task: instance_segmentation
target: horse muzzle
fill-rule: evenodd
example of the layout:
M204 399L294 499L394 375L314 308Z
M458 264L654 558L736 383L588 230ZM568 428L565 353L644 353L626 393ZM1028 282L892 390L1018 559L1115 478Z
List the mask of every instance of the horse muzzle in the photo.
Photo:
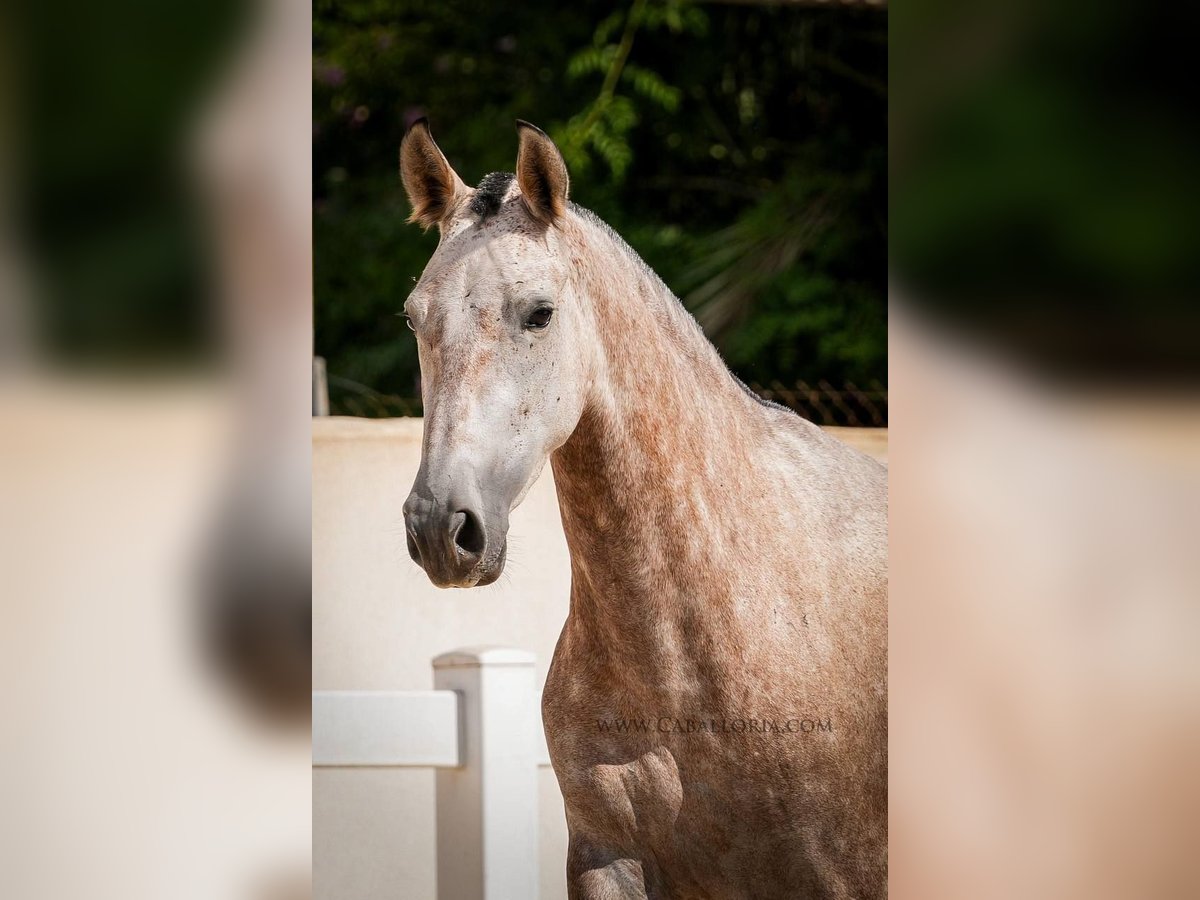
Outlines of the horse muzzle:
M503 529L489 529L485 514L470 505L452 502L444 503L418 496L414 492L404 504L407 545L410 557L423 568L432 583L439 588L457 587L464 588L486 585L495 581L503 571L506 554L506 522Z

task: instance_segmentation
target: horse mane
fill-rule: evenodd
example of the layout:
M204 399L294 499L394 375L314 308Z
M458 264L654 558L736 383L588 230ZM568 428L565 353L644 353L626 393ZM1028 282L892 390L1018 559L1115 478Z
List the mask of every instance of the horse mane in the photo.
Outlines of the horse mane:
M506 195L515 177L514 173L500 172L493 172L484 176L480 182L470 203L470 211L479 216L481 221L485 221L499 211Z
M637 264L644 274L650 278L669 297L677 315L685 319L711 349L734 382L750 397L763 407L796 415L795 411L778 403L765 399L752 390L745 382L729 369L719 351L709 339L692 313L628 242L605 221L592 211L573 202L568 202L569 209L582 219L601 230L613 243L622 252Z

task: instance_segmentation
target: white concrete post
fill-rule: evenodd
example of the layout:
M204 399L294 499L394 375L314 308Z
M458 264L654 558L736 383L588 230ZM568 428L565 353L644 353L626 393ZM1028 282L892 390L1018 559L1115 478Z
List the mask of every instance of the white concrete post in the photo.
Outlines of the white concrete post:
M460 696L460 768L439 768L436 777L437 829L437 891L439 900L536 900L538 883L537 822L537 721L534 655L524 650L493 648L465 648L440 655L433 662L435 689L457 691Z

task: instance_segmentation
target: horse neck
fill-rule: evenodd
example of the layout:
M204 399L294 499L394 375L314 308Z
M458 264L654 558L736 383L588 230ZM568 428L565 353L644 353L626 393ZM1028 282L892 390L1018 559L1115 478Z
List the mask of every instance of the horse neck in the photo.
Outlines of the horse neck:
M745 476L753 435L761 420L754 400L737 383L695 323L661 281L606 228L577 219L578 229L566 234L574 256L575 293L590 309L595 326L592 382L578 427L551 459L573 570L572 613L612 620L611 602L641 605L641 615L648 615L654 603L661 610L664 597L702 597L706 587L698 581L715 576L707 562L711 543L737 527L739 515L729 498L747 495L737 487Z

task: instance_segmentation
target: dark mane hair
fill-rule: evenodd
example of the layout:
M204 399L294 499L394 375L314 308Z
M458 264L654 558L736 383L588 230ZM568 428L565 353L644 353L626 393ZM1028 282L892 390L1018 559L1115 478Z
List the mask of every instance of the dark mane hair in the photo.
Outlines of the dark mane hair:
M484 176L477 188L470 205L471 212L479 216L482 221L497 213L510 186L515 177L514 173L498 172L493 172Z

